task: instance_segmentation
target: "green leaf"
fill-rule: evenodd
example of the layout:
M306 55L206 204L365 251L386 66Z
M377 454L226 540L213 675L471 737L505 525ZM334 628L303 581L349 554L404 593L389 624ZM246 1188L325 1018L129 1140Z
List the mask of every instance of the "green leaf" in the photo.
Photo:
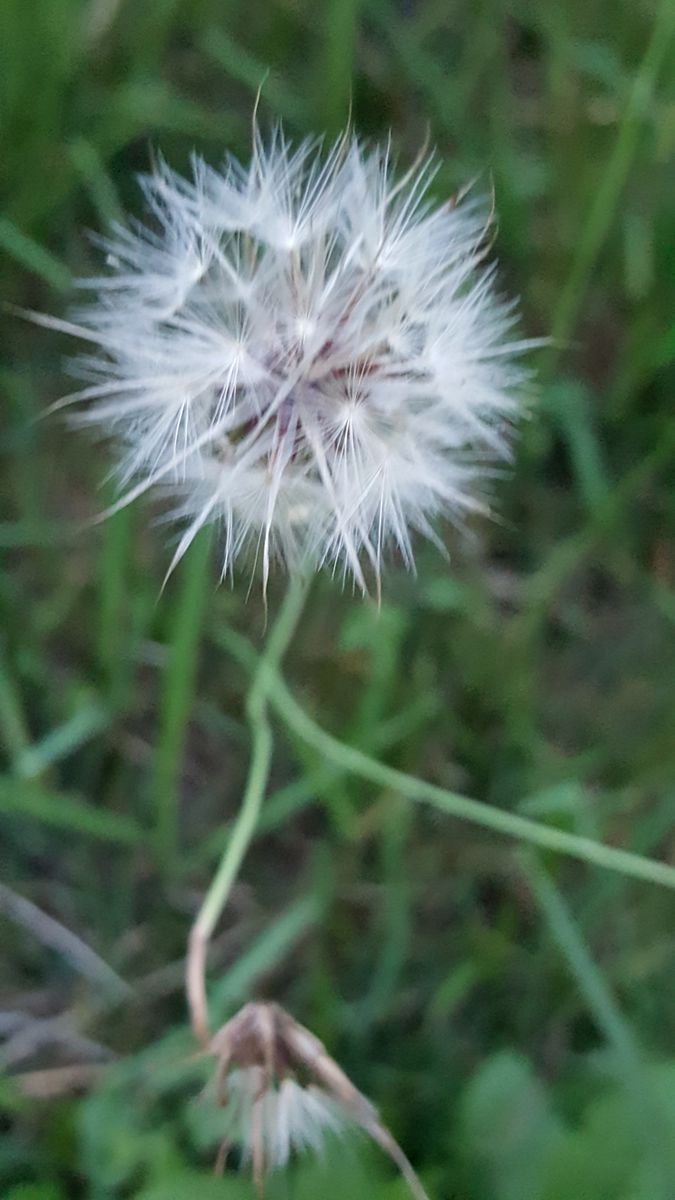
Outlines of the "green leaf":
M4 1194L4 1200L65 1200L65 1193L56 1184L48 1183L27 1183L17 1185Z
M548 1093L536 1076L527 1060L512 1052L505 1051L489 1059L469 1084L462 1101L461 1121L469 1151L483 1166L492 1186L496 1200L542 1200L549 1159L561 1146L565 1130L552 1109Z
M220 1178L209 1174L188 1171L145 1188L136 1194L136 1200L252 1200L253 1191L251 1183L246 1177L240 1178L230 1175Z

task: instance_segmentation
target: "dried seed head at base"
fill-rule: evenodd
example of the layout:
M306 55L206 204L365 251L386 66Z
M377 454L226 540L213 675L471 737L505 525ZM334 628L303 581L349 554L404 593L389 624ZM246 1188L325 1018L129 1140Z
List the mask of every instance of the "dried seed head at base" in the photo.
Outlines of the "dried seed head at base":
M378 578L385 548L392 547L412 566L414 530L435 540L434 519L443 514L460 523L469 511L480 507L495 461L508 457L511 431L520 414L524 372L518 361L528 343L513 338L514 310L496 296L493 269L485 263L488 214L476 200L435 206L427 198L436 167L428 158L397 179L387 148L369 149L347 133L327 152L311 140L293 148L277 130L266 143L256 131L250 165L228 158L219 172L194 156L192 179L181 178L160 161L143 183L152 223L118 228L104 244L110 270L102 277L81 281L95 296L66 322L47 318L44 322L87 340L94 350L75 365L86 386L65 401L84 404L82 420L114 436L119 450L118 474L123 504L152 488L169 489L185 527L173 561L177 561L201 527L214 522L221 528L224 574L247 546L261 561L265 581L274 555L291 568L330 565L365 588L367 571Z
M276 1003L248 1003L213 1036L208 1050L216 1059L215 1087L217 1099L224 1107L224 1138L216 1166L222 1170L231 1144L239 1145L244 1161L250 1161L257 1189L261 1193L266 1173L286 1165L293 1154L307 1150L320 1151L326 1136L358 1128L371 1137L394 1162L410 1186L415 1200L429 1200L406 1156L383 1124L371 1102L359 1092L317 1038Z

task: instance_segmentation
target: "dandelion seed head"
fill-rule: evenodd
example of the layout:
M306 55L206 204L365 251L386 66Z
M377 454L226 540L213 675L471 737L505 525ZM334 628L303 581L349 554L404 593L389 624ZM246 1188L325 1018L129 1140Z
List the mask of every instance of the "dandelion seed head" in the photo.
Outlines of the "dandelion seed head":
M358 1090L310 1030L299 1024L278 1003L250 1002L226 1022L212 1038L208 1050L216 1059L215 1091L217 1100L223 1105L222 1138L216 1168L223 1170L232 1145L239 1146L243 1163L250 1163L257 1188L261 1195L265 1174L286 1165L293 1155L307 1151L321 1152L327 1136L343 1136L349 1131L359 1131L370 1137L391 1159L405 1179L415 1200L429 1200L406 1155L381 1121L373 1104Z
M513 335L514 311L496 295L493 269L485 263L485 210L475 201L435 206L428 200L435 162L426 160L398 179L387 149L368 148L347 134L327 152L311 140L293 148L278 129L266 143L257 132L249 166L230 158L216 171L194 156L191 179L179 177L160 160L143 185L151 221L117 228L100 243L107 257L108 272L81 285L93 294L62 327L77 333L94 347L75 367L85 386L71 399L82 404L81 421L112 435L118 449L117 472L124 500L160 487L175 498L175 513L184 523L174 562L207 523L220 526L223 574L246 554L261 562L265 583L274 557L291 569L328 566L365 588L368 574L378 579L385 553L392 548L412 567L414 534L433 538L436 518L447 517L460 524L482 502L493 463L508 458L526 376L520 357L528 344Z

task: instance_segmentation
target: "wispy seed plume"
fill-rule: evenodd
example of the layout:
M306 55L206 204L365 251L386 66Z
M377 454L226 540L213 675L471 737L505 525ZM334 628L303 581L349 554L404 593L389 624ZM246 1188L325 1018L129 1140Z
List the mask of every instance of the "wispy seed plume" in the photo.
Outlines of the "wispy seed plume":
M181 178L160 161L142 184L150 214L148 224L133 223L100 240L108 259L105 273L80 284L94 296L66 322L49 322L92 344L75 368L86 385L68 400L83 405L82 420L114 436L122 504L154 488L168 491L183 525L174 556L177 562L203 525L220 526L223 574L245 553L260 561L265 583L274 557L291 569L330 566L365 590L368 576L377 580L388 547L412 566L414 533L437 539L435 519L444 516L461 523L469 511L481 507L495 463L508 457L512 429L520 414L525 373L519 361L528 344L513 335L514 310L496 295L493 268L486 264L486 210L477 200L435 204L428 198L436 167L429 158L398 179L386 148L368 148L348 134L327 151L311 140L293 148L278 130L265 142L258 132L247 167L229 156L219 171L194 156L191 179Z
M208 1048L217 1063L215 1081L216 1097L223 1106L225 1132L216 1168L223 1171L231 1146L238 1146L245 1162L250 1162L258 1194L262 1194L265 1177L272 1171L285 1167L293 1155L309 1150L319 1152L329 1135L345 1136L351 1130L362 1130L391 1158L405 1179L415 1200L429 1200L403 1150L383 1124L374 1106L354 1085L313 1034L297 1022L279 1004L254 1002L247 1004L215 1034Z

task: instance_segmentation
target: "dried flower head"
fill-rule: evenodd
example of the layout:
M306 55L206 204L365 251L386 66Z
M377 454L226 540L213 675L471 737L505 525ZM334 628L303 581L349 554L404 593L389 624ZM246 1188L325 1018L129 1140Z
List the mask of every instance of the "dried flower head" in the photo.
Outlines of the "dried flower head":
M433 519L442 513L458 521L479 502L492 462L508 456L509 432L518 414L523 372L516 360L527 343L509 340L514 311L495 296L492 267L485 265L486 212L476 200L432 206L426 195L436 169L429 158L396 180L387 149L369 149L347 134L326 154L315 141L292 148L277 130L266 145L256 133L249 167L229 158L218 172L195 156L191 181L178 176L162 163L142 182L152 217L151 225L134 224L103 240L110 273L82 282L96 297L68 322L50 322L93 343L96 352L78 361L87 386L67 400L90 402L83 419L114 434L120 448L119 473L123 504L156 486L168 488L178 501L174 512L188 523L176 549L176 562L202 526L215 521L222 529L224 573L247 544L261 557L265 581L273 554L291 567L330 564L366 588L365 566L378 578L384 549L391 545L412 565L411 531L434 537Z
M362 1129L387 1153L404 1175L416 1200L428 1199L404 1153L381 1122L373 1105L357 1090L317 1038L275 1003L249 1003L214 1035L208 1049L217 1059L216 1090L219 1102L225 1106L225 1136L216 1166L222 1171L231 1142L240 1146L244 1160L251 1162L255 1184L260 1193L266 1173L287 1164L292 1153L320 1149L326 1133L344 1133L350 1126Z

